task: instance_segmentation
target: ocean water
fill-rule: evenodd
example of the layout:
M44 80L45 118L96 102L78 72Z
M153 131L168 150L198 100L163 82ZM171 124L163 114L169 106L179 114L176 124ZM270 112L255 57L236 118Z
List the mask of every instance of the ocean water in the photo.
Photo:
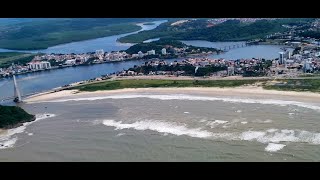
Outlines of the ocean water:
M42 119L1 136L0 141L4 146L0 151L0 161L319 161L320 134L319 130L320 100L300 99L294 99L284 96L251 96L208 94L194 92L181 94L159 93L132 93L88 96L78 95L72 98L27 104L22 105L28 112L36 114Z

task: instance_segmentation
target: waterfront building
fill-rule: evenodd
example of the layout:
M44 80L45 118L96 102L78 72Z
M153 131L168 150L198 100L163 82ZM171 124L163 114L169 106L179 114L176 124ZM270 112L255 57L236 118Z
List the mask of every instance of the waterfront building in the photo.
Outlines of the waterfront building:
M285 59L284 55L285 57L285 53L283 52L279 52L279 64L284 64L284 59Z
M35 61L28 63L28 68L31 70L35 70L50 69L51 67L51 66L50 62L46 61Z
M68 60L64 63L67 65L72 65L76 64L76 59L71 59L69 60Z

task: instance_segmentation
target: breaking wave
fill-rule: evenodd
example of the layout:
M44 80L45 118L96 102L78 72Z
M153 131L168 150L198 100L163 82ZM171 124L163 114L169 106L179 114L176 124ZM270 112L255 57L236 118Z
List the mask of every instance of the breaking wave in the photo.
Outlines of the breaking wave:
M273 105L286 106L290 106L292 105L305 108L316 110L320 110L320 106L314 105L314 104L295 101L278 100L274 99L251 99L249 98L245 99L241 98L221 97L215 97L197 96L181 94L165 95L157 95L139 94L141 95L133 94L128 94L126 95L113 95L109 96L89 97L84 98L64 99L56 100L44 101L47 102L57 102L78 101L90 101L106 99L125 99L142 98L146 98L164 100L181 100L202 101L220 101L232 103L236 103L257 104Z
M183 125L179 125L175 123L171 123L162 121L140 121L129 124L122 123L120 120L119 122L112 120L105 120L104 119L103 124L107 126L111 126L116 128L116 130L123 129L147 130L149 130L156 131L162 133L166 133L180 136L181 135L187 135L192 137L205 138L212 136L211 132L204 130L199 129L201 128L190 129Z
M271 152L275 152L280 150L287 145L281 144L269 143L267 147L265 149L266 151Z
M139 121L132 123L122 123L122 121L104 120L102 123L106 126L115 127L115 130L128 129L133 129L142 131L146 130L150 130L155 131L160 133L176 135L178 136L182 135L186 135L192 137L210 139L239 140L250 141L254 141L269 145L265 149L266 151L273 152L280 150L287 145L278 144L281 142L296 142L314 144L320 144L320 133L314 133L306 131L296 130L289 130L285 129L281 130L277 129L270 129L263 131L256 131L234 132L216 133L200 128L188 128L185 124L181 124L163 121L150 121L152 120Z

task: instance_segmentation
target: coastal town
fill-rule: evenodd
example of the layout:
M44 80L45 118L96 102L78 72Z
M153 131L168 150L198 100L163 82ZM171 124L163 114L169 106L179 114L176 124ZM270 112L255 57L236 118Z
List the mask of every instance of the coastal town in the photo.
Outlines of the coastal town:
M105 63L126 61L133 60L159 59L166 59L171 58L184 57L190 55L202 55L200 56L216 53L215 48L207 48L206 47L207 51L203 51L200 47L196 49L185 46L180 48L175 47L163 48L158 53L153 49L144 52L140 51L130 54L124 51L119 51L105 52L103 49L97 50L94 52L78 54L43 54L37 55L28 63L24 64L13 64L7 68L0 68L0 77L9 77L15 74L21 74L54 69L84 65L100 64Z
M315 73L319 72L320 66L320 51L312 49L306 48L294 52L294 54L290 51L279 52L279 57L273 60L257 59L254 58L250 59L239 59L235 60L217 59L213 59L205 57L203 58L189 58L179 62L166 63L164 60L152 61L147 62L141 66L137 66L121 72L116 75L122 76L155 75L171 75L202 76L212 76L219 77L234 76L238 75L246 77L272 76L283 77L297 77L305 73Z
M0 161L211 161L320 161L318 150L320 143L319 121L320 109L320 19L310 18L164 18L169 20L120 18L69 18L65 20L34 20L27 24L0 26ZM140 23L144 25L140 31L136 23Z
M129 70L121 72L117 72L115 73L122 76L131 75L145 75L150 74L155 75L159 74L164 75L171 75L175 74L184 75L207 76L231 76L235 75L252 76L284 76L295 77L300 75L303 73L315 73L319 72L320 62L320 49L318 44L312 43L307 43L296 42L287 44L287 48L283 48L283 52L279 52L279 57L274 59L263 59L259 58L245 59L230 59L218 58L220 59L209 58L208 55L212 54L212 51L203 52L197 51L187 52L188 48L175 48L169 51L165 48L162 48L160 53L152 49L145 52L140 51L135 54L130 54L124 51L106 52L102 49L92 53L76 54L50 54L36 55L33 60L25 65L13 64L9 68L0 68L0 77L12 76L14 74L19 74L74 66L105 63L112 62L117 62L131 60L143 60L150 59L150 63L145 63L144 66L152 66L152 67L161 65L172 66L179 66L183 67L189 65L193 66L193 73L187 73L183 70L178 72L170 71L165 71L157 69L150 70L149 72L133 72ZM165 62L166 57L174 55L177 57L184 57L193 53L197 53L195 57L190 58L186 58L180 62L171 63L169 64ZM200 73L200 72L206 68L206 73ZM213 67L211 70L205 67ZM199 73L196 73L195 69L197 69ZM294 49L292 52L288 49Z
M102 49L92 52L77 54L73 53L67 54L57 54L53 53L49 54L41 53L32 55L33 58L27 61L13 63L6 66L0 67L0 78L9 77L13 75L63 68L86 65L135 60L151 60L157 62L167 59L181 58L185 58L183 61L176 63L182 66L188 63L201 71L204 67L212 66L215 67L224 67L223 70L216 72L216 69L206 73L195 73L194 75L199 76L203 75L208 76L228 76L232 75L255 76L265 76L280 75L297 76L302 73L317 73L319 69L320 48L319 39L315 38L299 36L306 31L312 31L320 28L320 20L315 20L310 25L302 24L285 25L286 31L269 34L262 39L253 39L241 45L232 45L237 49L249 45L271 44L283 46L282 52L279 52L278 58L270 59L253 58L249 59L233 59L215 58L209 55L224 53L231 49L232 46L221 48L209 48L189 46L179 41L169 41L159 40L152 42L136 44L126 50L106 52ZM217 18L215 19L208 19L207 22L212 25L216 25L231 20L238 20L244 23L250 23L262 20L267 20L272 21L278 18ZM196 19L191 19L187 20L180 20L170 24L173 26L179 26L188 22L198 20ZM172 74L173 72L166 72L166 74ZM159 70L155 72L149 72L157 74ZM185 75L181 71L179 75ZM127 73L121 72L122 76ZM138 75L143 72L137 72ZM114 73L120 74L119 71ZM307 26L308 29L303 28Z

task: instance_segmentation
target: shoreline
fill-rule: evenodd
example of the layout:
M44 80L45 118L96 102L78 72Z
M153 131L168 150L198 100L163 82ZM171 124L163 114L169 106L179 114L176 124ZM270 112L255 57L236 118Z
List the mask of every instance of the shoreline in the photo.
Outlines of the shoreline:
M271 90L267 90L260 87L253 85L248 86L242 86L229 88L211 87L188 87L148 88L129 88L113 90L102 90L90 92L89 91L69 90L63 90L56 92L51 92L39 94L27 97L24 101L26 104L60 99L64 99L84 97L106 96L111 95L122 95L126 93L133 93L137 94L141 93L168 94L189 94L193 95L216 96L229 96L250 98L275 99L283 99L293 101L316 102L320 103L320 93L306 92L287 91Z

